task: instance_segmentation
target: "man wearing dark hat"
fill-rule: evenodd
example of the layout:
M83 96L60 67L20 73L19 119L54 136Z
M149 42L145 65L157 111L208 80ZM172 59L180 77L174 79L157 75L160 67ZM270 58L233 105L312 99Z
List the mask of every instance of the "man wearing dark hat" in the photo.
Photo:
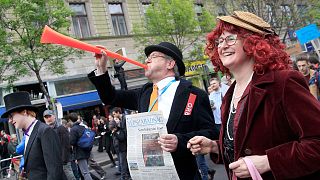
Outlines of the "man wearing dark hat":
M54 180L58 180L62 179L62 163L60 153L61 153L59 143L60 143L57 135L52 128L43 123L36 119L37 108L32 105L29 97L30 97L28 92L17 92L6 95L4 99L6 111L0 118L9 118L9 122L15 126L15 128L22 129L24 132L25 145L26 145L24 152L24 169L25 175L28 179L32 180L41 179Z
M144 75L152 82L145 84L141 89L124 91L116 90L112 85L106 67L107 55L103 52L102 59L97 56L95 62L97 69L89 74L88 76L96 87L102 101L106 104L110 104L117 107L121 107L134 110L138 110L139 112L162 111L164 117L167 122L168 135L163 135L159 138L159 142L163 150L171 153L180 179L200 179L200 177L196 163L195 157L187 150L187 143L189 139L195 136L202 135L212 139L217 139L217 135L213 133L214 125L213 117L208 98L206 93L198 88L194 87L191 82L179 78L185 74L185 66L182 60L183 58L181 51L174 45L168 42L162 42L157 45L152 45L145 48L147 69Z

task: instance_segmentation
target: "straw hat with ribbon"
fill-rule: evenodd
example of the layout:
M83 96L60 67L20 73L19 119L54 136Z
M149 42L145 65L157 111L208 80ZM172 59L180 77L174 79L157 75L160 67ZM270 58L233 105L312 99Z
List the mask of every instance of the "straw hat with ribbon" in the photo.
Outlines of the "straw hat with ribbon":
M228 16L220 16L216 18L218 19L243 28L260 34L265 35L269 34L274 35L276 35L275 31L272 29L270 25L261 18L249 12L238 11L234 11L234 12L232 15Z

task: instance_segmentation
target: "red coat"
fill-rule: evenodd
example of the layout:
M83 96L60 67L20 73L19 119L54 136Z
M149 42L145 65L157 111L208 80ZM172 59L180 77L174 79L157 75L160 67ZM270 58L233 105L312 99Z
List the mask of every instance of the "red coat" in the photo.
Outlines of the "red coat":
M283 70L284 71L273 71L260 75L254 74L248 94L248 98L244 109L239 121L238 129L234 137L235 149L235 161L241 157L253 155L267 155L271 169L269 172L262 174L263 180L280 179L298 179L309 180L314 179L320 180L320 104L312 95L304 78L299 72ZM220 134L220 154L223 154L223 147L222 140L228 116L228 112L234 89L235 82L230 88L224 98L221 106L222 120L222 126Z

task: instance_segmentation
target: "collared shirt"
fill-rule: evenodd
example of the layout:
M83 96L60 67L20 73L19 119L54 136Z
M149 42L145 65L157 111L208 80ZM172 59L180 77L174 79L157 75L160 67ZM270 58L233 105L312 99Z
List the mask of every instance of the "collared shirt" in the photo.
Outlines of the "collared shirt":
M165 121L167 122L169 117L173 101L177 88L180 82L181 81L176 81L172 83L163 94L159 97L158 102L158 110L161 111L162 111ZM158 96L161 94L164 89L170 82L171 81L175 79L175 77L168 77L164 79L163 79L156 84L157 85L159 89L158 94L159 92Z
M221 83L221 87L220 87L219 91L222 92L222 96L224 97L229 88L229 86L223 83Z
M25 136L26 140L25 138L25 142L24 153L26 152L26 148L28 144L29 139L34 128L34 127L36 124L38 120L35 120L35 121L30 128Z
M213 111L214 118L215 122L215 124L221 124L221 112L220 108L222 103L223 92L222 94L221 89L217 90L219 91L214 91L210 93L209 98L210 102L213 101L215 109Z

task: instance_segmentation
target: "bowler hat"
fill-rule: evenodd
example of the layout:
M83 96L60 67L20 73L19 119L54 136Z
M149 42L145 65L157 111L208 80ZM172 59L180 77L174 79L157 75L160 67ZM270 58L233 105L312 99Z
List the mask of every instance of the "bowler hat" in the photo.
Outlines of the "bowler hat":
M182 53L179 49L178 47L171 43L167 42L162 42L157 45L151 45L146 47L145 49L145 53L147 57L152 53L152 52L157 51L161 52L173 58L175 61L177 65L180 76L183 76L185 73L185 66L183 62L183 57Z
M15 111L20 110L26 109L28 110L32 110L35 112L39 111L38 110L36 107L31 104L30 96L28 92L15 92L4 96L4 101L6 109L6 113L2 114L1 118L7 118L9 114Z

